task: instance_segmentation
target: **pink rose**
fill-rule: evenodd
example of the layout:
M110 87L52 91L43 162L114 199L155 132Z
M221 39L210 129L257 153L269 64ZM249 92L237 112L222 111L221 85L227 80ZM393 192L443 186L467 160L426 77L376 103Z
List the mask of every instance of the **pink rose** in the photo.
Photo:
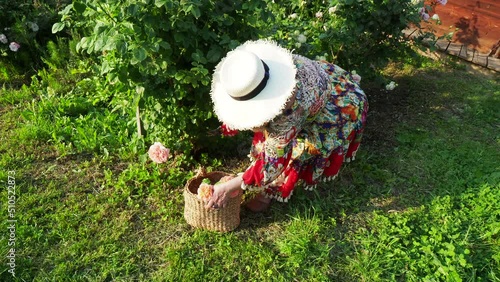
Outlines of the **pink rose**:
M438 0L436 1L442 5L446 5L447 1L448 0Z
M152 161L156 163L163 163L167 161L170 155L170 149L164 147L160 142L156 142L152 145L151 145L148 151L149 156Z

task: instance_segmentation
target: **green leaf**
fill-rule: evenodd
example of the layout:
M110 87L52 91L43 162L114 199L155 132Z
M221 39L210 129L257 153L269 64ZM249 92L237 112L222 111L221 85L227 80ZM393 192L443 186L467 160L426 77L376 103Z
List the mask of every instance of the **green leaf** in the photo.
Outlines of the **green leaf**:
M130 22L122 22L121 25L125 28L121 31L124 33L133 33L134 31L134 24Z
M94 27L94 35L98 35L104 32L109 28L105 22L101 21L97 21L96 25Z
M194 6L193 7L192 5L191 12L196 19L198 19L201 15L200 9L198 7Z
M207 54L207 60L210 62L216 62L220 59L221 55L221 49L216 47L209 50Z
M138 62L142 62L147 56L146 50L142 47L139 46L133 50L133 55L134 59Z
M107 40L107 36L100 36L100 37L96 39L94 46L94 51L97 52L101 51L105 45L105 44Z
M64 29L65 25L66 24L62 22L59 22L55 23L52 27L52 33L54 34Z
M133 4L132 4L127 8L127 12L130 16L134 17L137 16L138 12L140 8L139 5Z
M103 51L115 50L116 48L117 38L115 37L107 37L105 44L103 48Z
M114 69L110 66L110 65L108 61L104 61L101 67L101 75L103 75L109 72Z
M167 42L166 41L162 41L161 43L160 41L160 46L165 49L168 50L170 50L171 49L171 45Z
M75 1L73 4L73 7L76 12L80 14L81 14L85 11L87 6L83 3Z
M203 53L201 50L197 49L196 52L192 53L191 58L196 62L202 63L202 64L206 63L206 59L204 58Z
M86 49L87 47L88 41L88 37L84 37L77 43L76 47L76 51L78 52L82 49Z
M73 7L73 4L70 4L66 6L63 10L58 13L58 14L63 15L68 15Z
M183 78L184 80L185 74L181 72L177 72L174 76L174 77L177 81L181 81Z
M167 0L155 0L155 4L157 7L161 7L165 5L167 2Z

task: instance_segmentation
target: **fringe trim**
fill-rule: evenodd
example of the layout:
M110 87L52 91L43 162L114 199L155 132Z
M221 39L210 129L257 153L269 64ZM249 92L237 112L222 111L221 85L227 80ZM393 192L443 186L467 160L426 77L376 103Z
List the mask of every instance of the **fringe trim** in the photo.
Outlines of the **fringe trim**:
M246 185L243 181L241 187L242 190L251 191L263 191L269 186L260 186Z
M317 188L317 184L312 184L314 185L306 185L304 188L304 190L308 191L312 191L316 189Z
M322 180L324 182L328 182L332 181L336 179L338 175L338 172L337 174L333 176L323 177Z
M357 150L352 153L352 157L348 158L345 158L345 160L343 160L347 163L349 163L355 160L356 156L356 154L358 150Z
M281 197L283 196L273 195L265 194L267 198L269 198L277 200L277 201L287 203L289 199L290 199L293 194L293 190L292 190L289 196L285 198Z

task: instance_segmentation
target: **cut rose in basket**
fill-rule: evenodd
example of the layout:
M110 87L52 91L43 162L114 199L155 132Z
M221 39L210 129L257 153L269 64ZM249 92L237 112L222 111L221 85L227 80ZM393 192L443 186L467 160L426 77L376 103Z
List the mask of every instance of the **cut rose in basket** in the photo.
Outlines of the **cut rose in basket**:
M205 202L208 202L212 196L214 191L214 185L224 183L234 178L233 176L224 176L217 182L213 184L211 183L210 179L207 178L203 179L197 191L197 198ZM239 192L238 189L230 194L230 197L233 198L237 196Z
M203 200L201 201L208 202L209 201L213 194L213 185L212 185L208 183L202 182L199 187L197 193L197 195L198 199Z

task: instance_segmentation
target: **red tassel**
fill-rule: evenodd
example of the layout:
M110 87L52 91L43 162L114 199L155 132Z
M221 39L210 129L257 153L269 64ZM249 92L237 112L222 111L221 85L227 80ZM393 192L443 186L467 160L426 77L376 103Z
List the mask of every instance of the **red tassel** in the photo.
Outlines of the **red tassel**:
M288 174L285 182L281 187L280 189L281 195L284 199L285 198L289 197L295 186L295 185L299 178L299 174L295 169L291 169Z
M313 185L317 183L313 180L313 165L308 165L308 166L303 168L300 173L300 179L304 180L304 182L308 185Z
M252 142L253 145L255 145L259 143L259 142L263 142L265 141L265 137L263 133L261 132L255 132L254 135Z
M346 158L350 158L354 156L352 155L356 153L355 152L359 149L360 143L358 142L354 142L350 144L348 150L347 155L346 153Z
M226 124L222 124L221 127L221 131L222 135L230 137L233 136L237 135L239 132L238 130L234 130L229 128Z
M333 151L335 152L332 152L329 158L330 163L328 167L324 170L323 174L325 177L329 177L337 175L343 163L343 153L338 151Z

